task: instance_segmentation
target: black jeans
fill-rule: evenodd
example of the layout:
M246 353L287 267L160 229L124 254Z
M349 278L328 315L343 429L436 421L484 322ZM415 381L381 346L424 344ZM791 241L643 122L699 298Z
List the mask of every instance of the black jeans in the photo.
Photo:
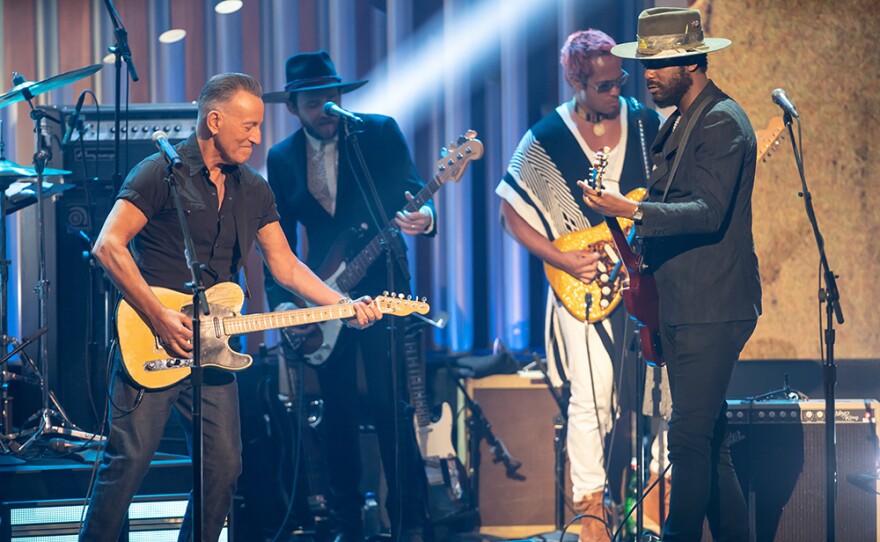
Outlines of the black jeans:
M662 345L667 364L672 400L672 413L668 436L669 457L672 464L672 479L669 514L664 527L663 541L700 542L704 518L708 519L713 538L721 542L748 540L748 514L744 498L733 467L727 442L726 393L734 366L742 349L756 326L756 320L701 324L692 324L663 327Z
M426 519L426 484L424 467L416 444L412 416L406 404L408 396L405 372L406 361L402 349L405 319L398 319L397 392L395 405L389 356L390 344L386 318L373 326L359 331L344 329L335 353L317 372L324 404L324 422L321 427L322 445L328 466L331 495L331 513L338 529L358 537L362 531L361 514L363 499L360 489L362 470L358 421L362 418L361 411L365 406L375 424L388 490L386 509L393 528L400 526L404 530L422 527ZM367 391L364 405L359 403L357 360L359 352L362 358ZM395 408L399 432L395 435ZM400 515L395 511L398 501L401 505ZM399 479L400 499L396 491Z
M166 423L173 412L182 424L191 450L191 424L192 386L188 378L167 389L145 392L139 405L130 413L123 412L135 403L138 391L124 375L117 359L115 375L111 387L110 431L80 539L85 542L117 542L131 499L140 486L162 437ZM217 541L231 506L237 479L241 471L241 443L237 384L232 374L206 371L205 384L202 388L203 447L203 541ZM188 541L191 537L191 495L179 537L179 541Z

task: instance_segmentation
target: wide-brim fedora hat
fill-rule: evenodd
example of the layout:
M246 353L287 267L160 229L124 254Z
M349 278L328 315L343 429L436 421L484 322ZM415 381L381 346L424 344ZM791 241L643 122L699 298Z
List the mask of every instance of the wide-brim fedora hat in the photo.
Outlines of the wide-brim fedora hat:
M337 73L334 63L326 51L321 50L316 52L308 52L295 54L288 58L285 65L286 79L285 90L263 94L262 98L265 103L283 103L289 100L292 93L333 88L338 88L341 93L350 92L366 84L367 80L344 82Z
M667 59L704 54L717 51L731 45L731 40L724 38L710 38L704 36L700 10L683 8L660 7L647 9L641 12L638 19L637 41L619 44L610 49L612 54L621 58L638 59Z

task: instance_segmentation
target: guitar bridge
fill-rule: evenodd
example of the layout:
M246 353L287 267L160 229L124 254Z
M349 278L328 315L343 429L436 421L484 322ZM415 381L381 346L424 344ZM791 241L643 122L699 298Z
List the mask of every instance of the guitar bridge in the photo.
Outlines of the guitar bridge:
M192 367L194 361L190 358L164 358L162 359L149 361L144 363L144 370L148 372L152 372L185 367Z

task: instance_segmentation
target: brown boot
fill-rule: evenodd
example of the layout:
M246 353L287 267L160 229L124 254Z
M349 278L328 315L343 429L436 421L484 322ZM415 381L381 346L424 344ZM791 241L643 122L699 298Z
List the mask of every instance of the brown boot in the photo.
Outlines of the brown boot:
M610 537L607 527L610 515L604 505L603 492L599 491L589 495L584 500L574 502L575 511L578 515L585 514L587 515L580 520L581 524L579 538L579 542L610 542Z
M662 527L669 512L669 498L671 490L671 477L666 476L661 484L659 483L648 493L643 502L643 528L657 534L661 533ZM655 473L651 473L649 480L645 488L649 487L660 477ZM661 486L664 495L662 512L660 508L661 499Z

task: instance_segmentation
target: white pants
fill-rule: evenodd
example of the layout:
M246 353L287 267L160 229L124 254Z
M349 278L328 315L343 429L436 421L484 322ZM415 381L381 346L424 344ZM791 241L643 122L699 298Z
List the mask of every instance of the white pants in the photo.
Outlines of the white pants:
M571 395L568 411L567 447L573 496L575 502L604 489L607 477L604 468L603 444L606 436L612 430L613 422L611 408L614 395L614 373L612 361L594 326L585 324L574 317L551 294L548 304L547 318L556 318L562 340L564 351L561 362L567 369ZM667 462L657 460L667 453L665 435L667 425L663 422L660 434L652 443L651 471L655 473L664 468ZM561 384L554 359L550 359L548 364L554 384ZM596 325L602 325L609 337L614 340L611 324L607 319Z

